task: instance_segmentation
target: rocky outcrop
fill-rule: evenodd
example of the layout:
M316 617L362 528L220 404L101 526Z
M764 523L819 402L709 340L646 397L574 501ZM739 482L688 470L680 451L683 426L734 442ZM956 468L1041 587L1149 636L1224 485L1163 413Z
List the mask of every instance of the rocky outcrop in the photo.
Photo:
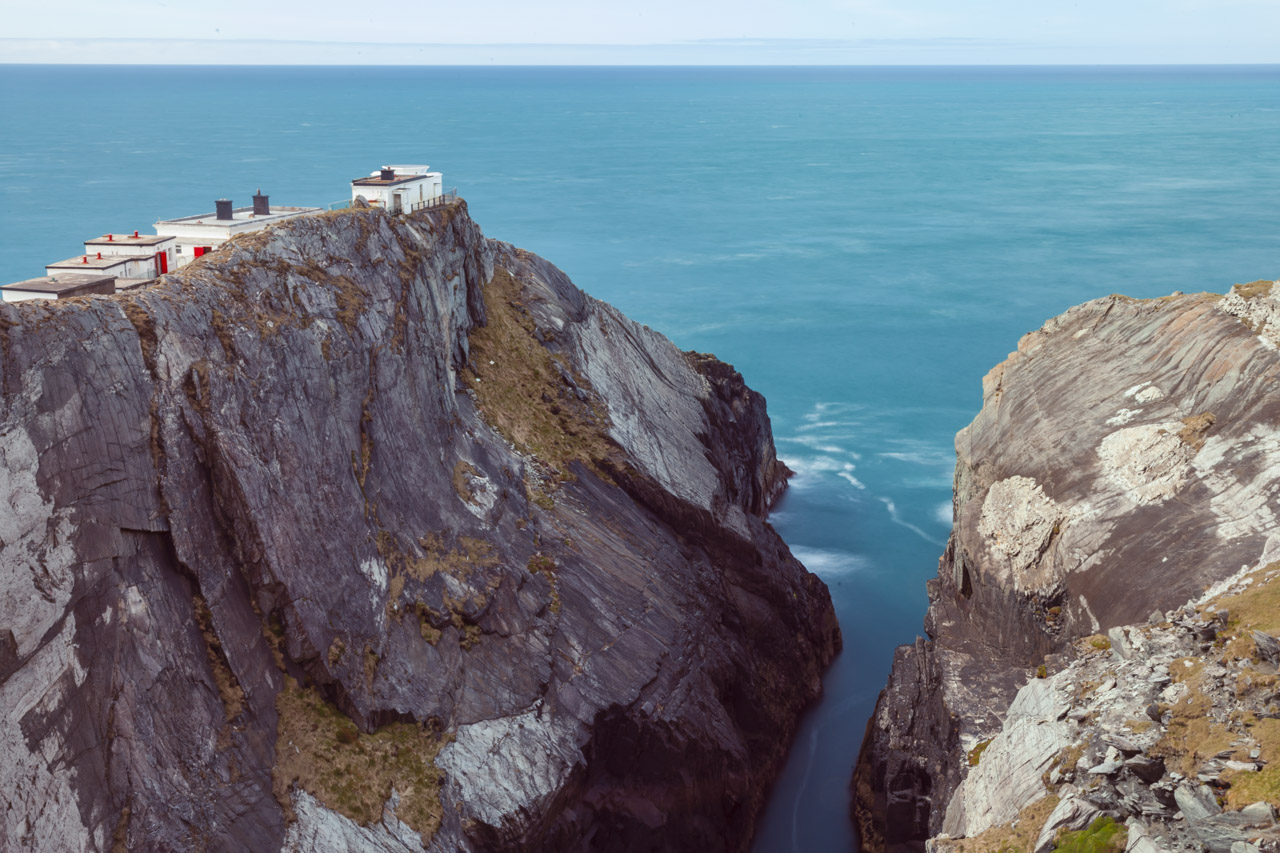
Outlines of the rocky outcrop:
M1180 294L1147 302L1114 296L1074 308L1022 339L1017 351L985 377L983 410L956 438L955 527L929 590L928 639L899 650L889 682L871 721L853 781L853 813L866 849L922 849L926 838L942 833L971 836L1017 815L1031 796L1046 791L1036 780L1076 733L1068 721L1043 717L1046 686L1022 686L1071 657L1077 639L1146 620L1153 610L1173 611L1241 568L1259 566L1280 544L1276 515L1280 501L1280 400L1269 392L1280 375L1280 362L1270 324L1278 305L1269 282L1238 286L1228 297Z
M0 307L0 715L0 820L7 849L410 850L743 849L801 710L814 699L839 638L826 588L797 563L763 517L787 475L775 456L764 403L728 365L688 352L580 292L548 262L483 236L461 204L405 217L366 209L304 217L231 243L139 293Z
M1003 826L1031 818L1031 807L1047 798L1057 803L1036 834L1035 853L1052 851L1061 832L1080 831L1100 817L1125 826L1129 848L1148 851L1199 850L1232 853L1240 843L1267 849L1280 849L1280 828L1275 811L1280 773L1280 712L1276 668L1254 642L1255 625L1280 628L1280 566L1280 562L1249 568L1195 601L1167 614L1153 613L1148 623L1113 628L1108 635L1083 639L1049 662L1055 670L1019 689L1002 726L956 790L945 813L942 830L927 846L936 853L988 848Z

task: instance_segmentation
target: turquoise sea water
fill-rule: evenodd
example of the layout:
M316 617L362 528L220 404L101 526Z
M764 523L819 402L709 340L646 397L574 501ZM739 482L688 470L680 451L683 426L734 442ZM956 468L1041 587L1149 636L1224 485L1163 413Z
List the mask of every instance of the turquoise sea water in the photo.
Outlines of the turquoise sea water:
M689 348L712 352L735 365L768 400L781 456L799 473L773 519L797 555L830 585L844 632L845 650L826 677L826 698L806 719L759 831L756 851L850 851L846 785L867 718L889 668L892 648L919 633L925 588L948 533L953 436L979 409L983 374L1015 347L1018 337L1073 304L1117 291L1141 297L1280 276L1280 68L894 69L606 69L92 68L0 67L0 280L41 275L45 263L75 255L87 236L149 227L157 219L208 211L218 196L246 204L258 186L278 204L320 204L348 197L348 181L386 162L431 163L462 193L487 233L537 252L561 266L580 286Z

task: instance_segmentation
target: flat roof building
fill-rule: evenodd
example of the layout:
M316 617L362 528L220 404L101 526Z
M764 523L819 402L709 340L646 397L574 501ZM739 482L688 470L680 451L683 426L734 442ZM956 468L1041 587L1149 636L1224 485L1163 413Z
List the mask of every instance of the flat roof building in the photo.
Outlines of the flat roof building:
M142 258L150 258L150 266L142 265L130 268L129 277L153 278L168 272L175 259L176 238L172 236L156 235L141 235L136 229L131 235L110 233L84 241L85 253L88 257L107 256Z
M156 222L155 229L159 236L175 238L174 266L181 266L211 251L237 235L259 230L277 222L305 214L321 212L321 207L271 206L268 197L259 191L253 198L252 207L233 208L231 200L217 199L215 212Z
M427 165L392 165L383 167L366 178L359 178L352 181L352 200L362 197L371 205L383 208L394 213L411 212L428 206L443 195L442 173L430 171Z
M156 278L156 262L153 255L136 256L132 255L108 255L97 251L46 265L46 275L53 276L60 274L92 274L109 275L113 278Z
M95 294L109 295L115 292L115 277L109 274L93 273L82 274L70 273L60 273L0 286L0 297L6 302L15 302L38 299L53 300Z

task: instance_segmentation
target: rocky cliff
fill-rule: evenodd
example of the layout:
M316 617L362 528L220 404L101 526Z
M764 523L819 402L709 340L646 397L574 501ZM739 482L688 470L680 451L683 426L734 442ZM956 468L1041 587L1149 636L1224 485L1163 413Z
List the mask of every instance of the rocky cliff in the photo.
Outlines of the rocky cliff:
M483 236L462 204L404 217L363 209L305 217L235 241L137 293L0 307L0 819L7 850L743 850L801 710L814 699L839 638L826 588L797 562L763 518L787 475L776 459L763 400L715 358L686 352L579 291L550 263Z
M1075 761L1117 759L1087 751L1113 736L1127 740L1119 758L1143 755L1180 719L1171 696L1161 697L1173 658L1194 652L1223 667L1194 611L1177 609L1243 568L1259 570L1280 556L1280 398L1272 392L1280 375L1280 290L1261 282L1235 287L1229 295L1182 295L1143 301L1114 296L1076 307L1032 333L984 381L984 408L957 437L953 532L929 588L928 639L898 650L889 683L877 704L853 780L853 810L865 850L922 849L930 836L973 837L1016 820L1025 807L1054 795L1073 778ZM1067 689L1073 680L1098 681L1158 707L1128 728ZM1107 630L1149 622L1152 626L1132 634L1160 653L1125 671L1119 651L1090 670L1082 660L1110 643ZM1141 810L1136 792L1122 809L1122 796L1096 792L1106 782L1131 782L1140 771L1117 767L1085 779L1094 812L1125 820ZM1240 695L1232 738L1244 745L1266 697ZM1233 673L1264 680L1270 663L1245 655L1237 659ZM1180 814L1169 796L1149 818ZM1200 758L1182 766L1183 779L1201 774Z

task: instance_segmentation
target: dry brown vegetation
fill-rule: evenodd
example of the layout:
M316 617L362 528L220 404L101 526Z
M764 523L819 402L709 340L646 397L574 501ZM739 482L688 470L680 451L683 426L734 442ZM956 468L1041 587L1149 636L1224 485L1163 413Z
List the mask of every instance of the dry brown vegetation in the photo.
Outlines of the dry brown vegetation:
M471 361L464 373L464 381L474 390L481 411L488 422L521 451L532 454L567 478L569 461L578 460L592 467L612 455L616 447L607 434L608 422L603 405L596 401L585 379L572 373L562 356L549 350L541 339L521 284L509 270L498 266L484 290L487 325L474 328L469 337ZM587 392L587 401L581 400L572 386Z
M1209 713L1213 706L1211 698L1202 689L1206 661L1197 657L1176 659L1168 666L1173 681L1185 683L1189 691L1184 697L1169 707L1171 718L1163 735L1150 750L1150 754L1163 758L1169 768L1193 777L1204 763L1220 753L1229 752L1237 736L1224 725L1210 718Z
M974 837L956 841L954 849L962 853L1025 853L1033 848L1042 826L1059 801L1057 795L1049 795L1029 805L1021 811L1015 820L1000 826L993 827Z
M1267 296L1271 293L1274 282L1270 280L1258 280L1244 284L1236 284L1232 289L1238 295L1247 300Z
M439 793L442 775L433 762L447 740L425 727L409 723L394 723L369 734L360 731L352 721L310 687L302 688L291 678L286 678L286 687L277 695L276 706L279 716L273 786L275 795L289 815L292 811L288 792L295 784L333 810L363 825L382 819L383 806L394 788L401 798L395 816L429 840L438 827L443 813Z
M1185 417L1180 420L1184 427L1178 432L1178 438L1197 452L1204 446L1206 436L1216 421L1212 412L1203 412L1197 415Z
M475 467L468 462L460 460L454 464L452 475L452 482L454 490L465 503L473 503L475 498L469 479L478 477L479 473Z
M207 656L217 689L224 707L226 721L231 721L240 714L244 706L245 695L241 686L227 663L223 649L212 624L212 615L203 597L197 594L193 598L193 606L196 622L204 640Z

